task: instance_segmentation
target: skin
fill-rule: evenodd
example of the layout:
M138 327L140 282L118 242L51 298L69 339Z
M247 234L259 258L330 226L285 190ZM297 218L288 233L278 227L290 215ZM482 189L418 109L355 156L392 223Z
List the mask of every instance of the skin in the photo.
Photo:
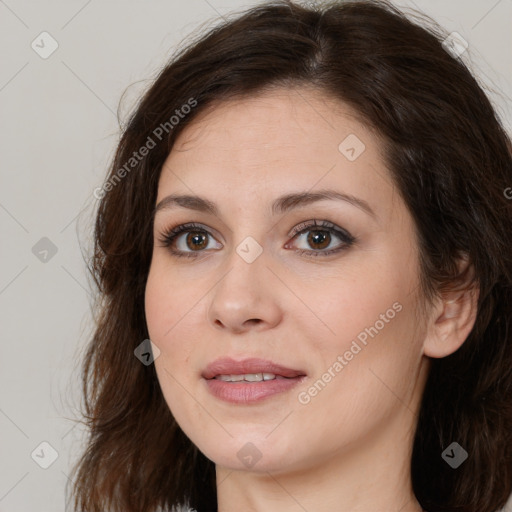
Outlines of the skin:
M151 340L162 352L154 362L164 398L181 428L193 442L216 465L219 511L387 511L416 512L422 510L412 491L409 466L419 404L428 373L430 357L443 357L457 350L474 325L476 294L447 294L424 310L419 285L419 255L413 220L397 190L378 150L382 145L377 135L358 121L349 107L312 89L303 87L294 89L276 89L226 102L200 114L179 136L161 171L156 204L172 192L204 196L219 205L219 216L177 207L158 210L154 224L155 245L146 290L146 317ZM223 356L264 358L307 373L306 379L292 390L253 404L229 404L211 395L201 374L209 363ZM273 217L269 206L278 195L332 189L365 200L374 212L374 216L347 202L326 199ZM306 241L311 231L293 240L290 231L302 222L326 220L357 238L354 244L333 255L307 257L296 249L320 252L341 246L343 242L333 233L324 246ZM183 232L173 247L197 254L197 258L178 258L159 241L170 228L193 221L211 233L198 251ZM383 314L388 321L338 372L332 366L364 329L375 325ZM365 150L352 162L337 147L351 133L365 144ZM250 264L235 251L248 235L255 239L264 251ZM251 468L236 454L250 441L261 457ZM332 379L305 404L298 400L330 369ZM402 307L391 320L385 314L397 302Z

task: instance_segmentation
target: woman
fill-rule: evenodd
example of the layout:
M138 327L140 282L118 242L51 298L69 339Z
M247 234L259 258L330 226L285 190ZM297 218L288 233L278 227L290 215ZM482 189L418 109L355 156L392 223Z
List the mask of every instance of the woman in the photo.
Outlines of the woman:
M512 492L512 286L512 203L505 192L512 182L510 141L484 92L447 43L441 29L416 25L390 4L370 1L336 2L321 8L306 8L284 0L256 7L210 31L174 57L143 97L122 136L109 176L99 193L95 253L91 269L99 288L97 328L84 363L84 384L90 440L76 468L74 492L76 510L149 511L188 507L196 511L267 510L344 510L497 512Z

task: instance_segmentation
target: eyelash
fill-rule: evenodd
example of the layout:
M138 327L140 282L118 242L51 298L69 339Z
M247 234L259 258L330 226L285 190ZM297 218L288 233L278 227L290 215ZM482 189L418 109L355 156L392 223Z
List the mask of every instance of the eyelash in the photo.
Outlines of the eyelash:
M291 235L293 240L300 235L309 231L320 231L334 233L343 243L335 249L324 251L319 250L315 251L311 250L297 249L296 252L309 257L327 256L348 249L358 240L345 230L338 228L333 224L327 221L322 221L318 224L316 220L314 221L306 221L295 227ZM200 225L193 223L185 223L177 226L163 233L159 241L163 247L168 248L173 255L177 257L198 258L200 251L184 252L171 247L174 242L180 234L190 232L195 232L212 236L209 232Z

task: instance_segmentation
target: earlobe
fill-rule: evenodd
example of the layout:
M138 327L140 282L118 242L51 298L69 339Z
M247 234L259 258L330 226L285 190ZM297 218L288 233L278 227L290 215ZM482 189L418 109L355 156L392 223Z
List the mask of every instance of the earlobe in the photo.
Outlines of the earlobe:
M443 298L439 299L432 311L424 343L424 354L430 357L437 358L445 357L453 353L459 349L467 338L471 331L475 323L477 314L479 290L477 286L474 282L471 286L464 290L460 290L445 294Z

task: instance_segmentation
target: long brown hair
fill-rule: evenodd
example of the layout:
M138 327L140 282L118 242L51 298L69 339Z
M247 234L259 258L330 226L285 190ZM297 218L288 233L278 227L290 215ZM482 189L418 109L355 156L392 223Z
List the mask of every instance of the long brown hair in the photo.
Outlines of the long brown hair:
M205 108L214 108L219 101L277 86L309 85L353 107L361 121L381 135L385 160L393 179L416 224L421 260L423 292L428 299L465 277L457 275L456 259L467 254L474 271L472 279L480 289L476 324L462 347L449 357L433 359L420 410L411 465L414 492L421 505L429 511L494 512L503 507L512 490L512 203L505 191L512 187L512 163L510 140L485 93L460 58L450 53L442 43L447 34L431 20L418 24L389 3L381 1L334 2L310 9L286 0L261 4L215 26L175 55L137 105L123 133L99 201L95 227L94 254L89 268L97 286L97 324L83 363L84 422L89 430L87 446L72 472L75 509L86 512L150 512L186 503L199 512L216 510L215 466L188 439L175 421L163 397L153 365L145 366L134 355L135 348L148 337L144 308L144 295L153 247L152 220L160 172L178 134ZM467 460L455 471L442 459L441 454L455 440L470 454Z

